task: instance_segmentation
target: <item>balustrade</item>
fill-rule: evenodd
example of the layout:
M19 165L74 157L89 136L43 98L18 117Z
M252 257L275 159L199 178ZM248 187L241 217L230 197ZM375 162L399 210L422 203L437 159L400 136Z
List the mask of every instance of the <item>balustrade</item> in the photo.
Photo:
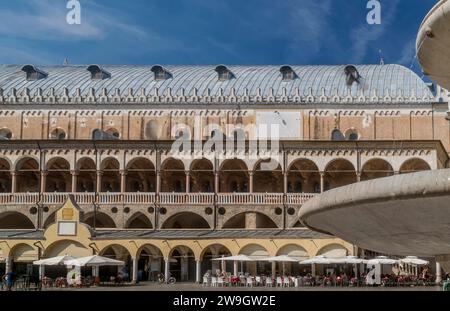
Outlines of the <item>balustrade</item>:
M160 193L158 197L155 193L99 193L97 198L95 193L44 193L41 195L38 193L2 193L0 196L0 205L15 204L35 204L39 203L51 205L52 204L64 204L71 194L79 205L96 203L101 204L151 204L155 203L173 205L183 204L198 205L214 205L216 195L212 193ZM281 193L219 193L217 196L217 204L226 205L244 205L248 204L265 205L280 205L284 204L293 205L302 205L317 194L302 193L290 194L285 195Z

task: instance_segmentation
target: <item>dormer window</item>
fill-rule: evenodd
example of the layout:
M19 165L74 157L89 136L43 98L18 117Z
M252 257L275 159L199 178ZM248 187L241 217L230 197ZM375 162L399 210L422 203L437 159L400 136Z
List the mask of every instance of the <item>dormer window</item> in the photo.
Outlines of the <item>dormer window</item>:
M9 129L5 128L1 128L3 129L0 129L0 140L10 140L12 137L12 133Z
M172 78L172 74L165 68L164 67L159 65L156 65L152 67L151 70L154 74L155 80L157 81L161 81L166 80Z
M346 83L348 86L352 86L354 82L359 83L361 77L356 67L352 65L350 65L345 67L344 72L346 76Z
M280 68L280 70L282 77L282 81L290 81L294 80L298 77L296 73L292 68L293 67L288 66L284 66Z
M67 135L66 135L65 131L59 128L57 128L51 132L50 138L56 140L62 140L66 139Z
M42 79L44 79L48 77L48 73L45 72L33 65L24 65L21 70L26 73L26 80L29 81L36 81Z
M218 74L218 80L221 81L227 81L232 79L233 77L234 79L234 75L226 66L222 65L219 65L221 66L217 66L215 70Z
M91 79L94 80L102 80L111 78L111 74L105 70L101 67L97 65L90 65L87 69L91 74Z

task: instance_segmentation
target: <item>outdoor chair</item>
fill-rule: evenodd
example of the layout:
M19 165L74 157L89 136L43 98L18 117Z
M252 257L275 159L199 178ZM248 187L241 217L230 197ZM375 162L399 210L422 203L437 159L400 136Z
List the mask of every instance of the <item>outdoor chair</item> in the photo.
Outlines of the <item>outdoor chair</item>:
M276 285L277 287L281 287L283 286L283 282L281 277L277 277L276 280Z
M211 285L212 287L216 287L218 286L218 282L216 277L211 277Z
M204 286L208 286L209 285L209 281L208 277L204 276L206 277L203 277L203 281L202 285Z
M238 278L240 279L240 286L246 286L246 279L247 278L243 277Z
M267 277L265 280L265 286L268 287L273 287L273 281L271 277Z
M302 285L305 286L313 286L312 278L306 276L304 277L303 278Z
M260 276L256 276L255 279L255 285L257 286L261 286L262 282L262 280Z
M246 280L246 287L253 287L253 278L251 277L247 277Z
M223 277L219 277L217 280L217 282L218 286L222 286L223 288L224 284L224 278Z
M288 287L290 287L290 278L288 277L284 277L283 280L283 286Z

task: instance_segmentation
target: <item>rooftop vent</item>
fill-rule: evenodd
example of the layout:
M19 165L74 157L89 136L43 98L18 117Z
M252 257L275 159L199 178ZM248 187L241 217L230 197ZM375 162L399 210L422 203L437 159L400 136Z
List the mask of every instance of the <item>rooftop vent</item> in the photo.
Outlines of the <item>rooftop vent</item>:
M102 80L111 78L111 74L98 65L90 65L87 69L91 74L91 79L94 80Z
M298 77L296 73L292 68L293 67L287 66L282 66L280 69L280 71L282 75L282 80L285 81L291 81L297 78L299 78Z
M233 77L234 79L234 75L226 66L222 65L220 65L216 67L215 70L218 74L218 77L219 81L227 81L232 79Z
M152 67L151 70L154 74L156 82L157 81L161 81L166 80L172 78L172 74L165 68L164 67L159 65L156 65Z
M352 86L354 82L355 82L359 83L361 78L361 77L356 67L352 65L347 65L344 70L346 77L346 83L348 86Z
M48 77L48 73L45 72L33 65L24 65L21 70L26 73L26 80L29 81L36 81L42 79L44 79Z

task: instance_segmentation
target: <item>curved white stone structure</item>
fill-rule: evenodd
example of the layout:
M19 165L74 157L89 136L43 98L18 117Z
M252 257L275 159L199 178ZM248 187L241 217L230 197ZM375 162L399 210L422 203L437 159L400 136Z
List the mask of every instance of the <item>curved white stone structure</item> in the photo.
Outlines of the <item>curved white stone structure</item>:
M312 229L332 234L363 248L395 255L414 255L428 257L443 256L450 253L450 169L400 175L358 183L326 192L307 202L300 210L300 219L307 226Z
M416 43L417 54L419 61L422 66L424 74L425 74L445 88L450 89L450 33L449 29L450 19L450 1L446 0L441 0L432 9L425 18L420 28Z

